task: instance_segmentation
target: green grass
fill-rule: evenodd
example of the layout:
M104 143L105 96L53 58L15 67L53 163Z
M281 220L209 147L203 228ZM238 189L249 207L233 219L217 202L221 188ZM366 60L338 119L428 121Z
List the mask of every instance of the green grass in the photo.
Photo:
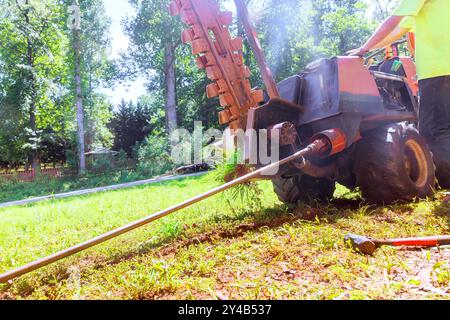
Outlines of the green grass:
M408 251L400 249L382 248L372 257L365 257L349 251L343 243L343 236L350 232L380 237L449 234L450 207L442 203L439 199L389 207L369 207L359 202L358 197L340 187L336 195L341 199L331 206L304 206L292 210L277 201L269 182L260 182L262 191L260 203L249 206L239 201L230 201L231 195L215 197L121 237L23 277L7 285L0 285L0 298L7 299L266 299L368 299L450 298L449 250ZM61 200L45 202L29 206L0 209L0 273L9 270L153 213L208 190L215 184L211 176Z
M93 188L129 182L152 178L133 171L116 171L118 172L107 173L100 175L87 174L86 176L80 178L71 176L60 179L45 177L38 178L33 182L20 182L8 181L0 179L0 203L25 199L32 197L44 196L89 188Z

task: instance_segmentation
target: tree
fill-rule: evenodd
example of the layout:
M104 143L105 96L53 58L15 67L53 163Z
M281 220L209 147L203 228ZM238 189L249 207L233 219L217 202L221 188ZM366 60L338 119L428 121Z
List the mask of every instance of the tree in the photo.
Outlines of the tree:
M109 126L115 137L114 142L113 149L117 151L124 150L129 156L133 156L133 151L135 146L145 140L148 135L152 133L154 134L164 131L164 126L159 126L164 117L158 109L154 109L155 103L146 97L141 97L137 103L121 101L114 113L113 117Z
M127 54L124 56L125 60L132 64L132 70L127 70L127 75L134 74L146 74L148 81L149 89L165 93L165 106L166 130L169 134L176 129L178 125L177 110L176 59L178 46L181 44L180 37L182 27L178 19L170 17L167 10L168 1L162 0L146 0L142 1L134 0L129 0L130 4L134 7L137 13L135 17L125 22L125 31L130 38L130 45Z
M375 26L373 22L368 20L366 16L367 5L361 1L357 0L317 0L312 3L313 7L313 13L311 19L311 26L314 31L314 42L319 52L324 56L341 55L351 49L359 46L370 36L371 32Z
M311 33L308 24L308 8L311 2L302 0L288 0L282 1L270 0L260 5L260 19L256 21L256 25L260 39L270 67L277 81L279 81L299 72L310 60L314 58L315 53L311 40Z
M375 20L381 21L387 18L393 11L392 11L398 3L396 1L388 0L376 0L374 1L368 1L368 5L372 5L374 7L373 9L373 13Z
M81 59L82 55L81 48L81 38L80 31L81 27L80 22L80 8L77 0L74 0L70 6L71 14L70 29L71 27L73 40L72 39L74 60L74 74L75 90L76 110L78 147L78 151L79 163L78 167L80 175L84 175L86 168L85 153L84 120L83 97L82 88Z
M79 30L68 27L69 9L74 0L55 1L51 0L1 0L0 8L0 135L2 158L7 158L11 161L30 164L37 171L40 167L39 163L42 157L49 158L48 151L57 149L48 147L49 141L59 141L67 148L72 146L72 141L76 141L75 129L76 119L73 104L77 96L78 111L78 119L86 124L79 132L88 132L89 142L93 145L100 144L110 146L112 138L106 126L109 121L111 108L104 97L99 91L109 69L108 59L109 37L109 21L104 13L103 0L81 0L80 7L84 29Z
M106 102L106 98L97 91L106 80L110 62L107 57L110 44L110 35L108 34L110 22L105 13L104 5L102 0L83 0L79 2L75 0L69 0L68 4L69 22L69 32L71 33L73 54L68 61L73 67L73 78L77 125L77 147L79 162L79 173L84 175L85 167L85 151L91 147L111 146L112 138L107 126L111 115L110 106Z
M5 0L0 3L0 10L4 15L0 22L0 56L2 60L2 75L1 79L2 94L1 101L2 112L10 117L3 120L7 127L13 128L12 132L3 131L3 140L10 140L15 132L18 136L12 144L14 158L23 160L18 151L21 150L34 170L40 170L40 155L43 129L50 125L61 126L61 108L54 103L63 93L57 91L59 78L67 72L66 68L63 62L66 51L66 39L62 33L62 6L57 2L49 0L25 0L19 1Z

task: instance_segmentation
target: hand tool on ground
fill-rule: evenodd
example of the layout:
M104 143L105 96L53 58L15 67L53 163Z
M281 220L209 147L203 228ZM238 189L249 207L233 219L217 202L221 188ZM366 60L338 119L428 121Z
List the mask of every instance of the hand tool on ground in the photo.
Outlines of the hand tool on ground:
M438 236L424 237L410 238L388 239L379 240L373 239L363 236L352 234L347 234L344 239L345 243L349 246L354 250L360 253L367 255L372 255L376 250L382 246L405 247L428 248L439 246L450 245L450 236Z

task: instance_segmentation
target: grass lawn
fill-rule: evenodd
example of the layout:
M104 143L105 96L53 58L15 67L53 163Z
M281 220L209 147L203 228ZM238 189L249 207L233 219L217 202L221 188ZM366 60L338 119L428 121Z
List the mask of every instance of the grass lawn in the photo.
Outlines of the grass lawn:
M337 192L338 200L331 206L306 206L290 209L280 203L272 191L270 183L262 182L261 203L245 204L230 201L226 196L217 196L146 227L30 274L7 285L0 285L0 299L245 299L436 299L450 299L450 249L406 251L402 249L382 248L372 257L365 257L349 251L343 243L343 236L350 232L378 237L423 236L450 233L450 206L439 199L389 207L369 207L360 202L356 196L339 187ZM0 272L6 271L143 217L210 189L215 184L210 176L62 200L54 200L24 207L0 209Z
M90 188L94 188L99 187L130 182L153 178L151 177L145 176L134 171L118 171L99 175L87 174L86 176L81 178L75 177L67 177L60 179L45 177L38 178L33 182L19 182L19 183L0 179L0 203L26 199L33 197L45 196L55 194Z

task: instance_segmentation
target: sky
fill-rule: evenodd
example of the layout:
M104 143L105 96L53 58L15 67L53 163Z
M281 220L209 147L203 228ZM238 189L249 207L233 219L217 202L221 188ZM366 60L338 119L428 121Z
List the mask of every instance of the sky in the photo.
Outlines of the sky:
M127 0L106 0L105 2L106 13L111 19L112 53L111 51L112 58L118 58L121 51L126 51L128 44L128 38L122 31L121 21L126 17L134 15L134 10L129 4ZM104 89L103 92L108 95L110 101L114 104L119 104L123 98L126 101L136 101L138 97L146 94L145 83L146 82L144 78L138 78L136 81L118 85L113 89Z

